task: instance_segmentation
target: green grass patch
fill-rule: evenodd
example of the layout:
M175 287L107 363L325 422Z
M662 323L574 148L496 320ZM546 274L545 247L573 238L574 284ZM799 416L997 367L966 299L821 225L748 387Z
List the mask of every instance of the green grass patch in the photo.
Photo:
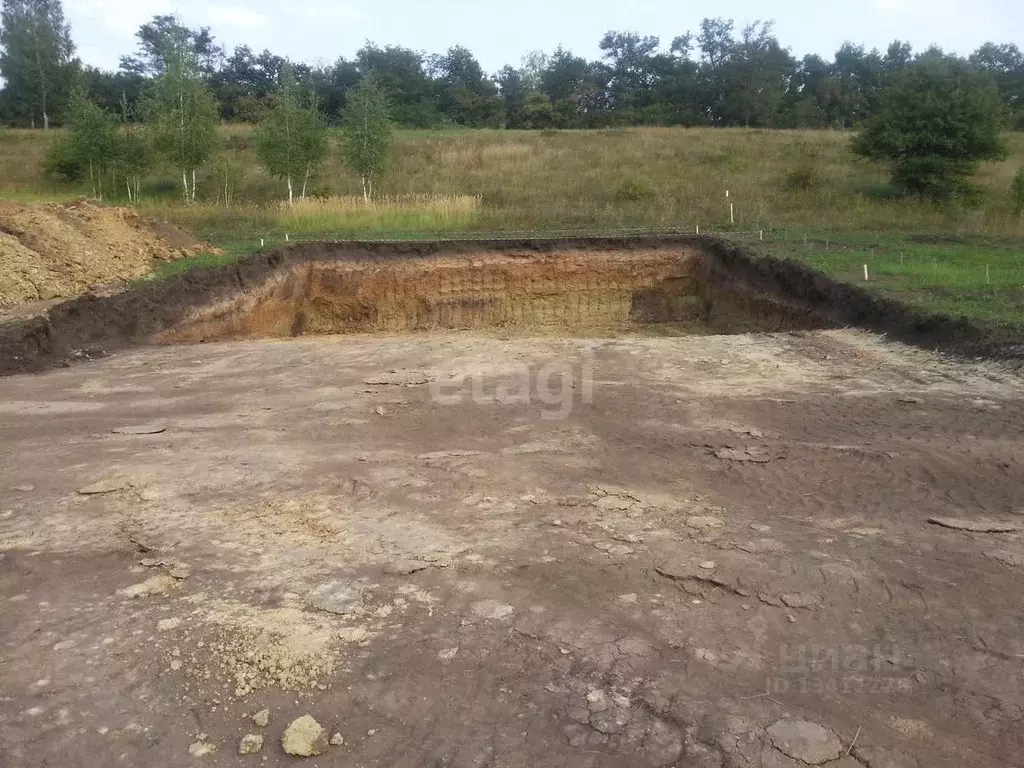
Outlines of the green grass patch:
M258 249L249 248L247 244L238 243L233 247L220 246L224 252L206 252L183 258L170 261L159 262L150 275L142 280L160 280L182 274L194 268L203 268L216 267L233 263Z
M788 231L768 236L772 243L766 248L777 255L798 259L831 276L911 304L923 310L978 319L986 322L1015 327L1024 327L1024 248L1015 241L977 237L884 236L859 234L831 235L813 231ZM868 267L869 280L864 281L864 264Z

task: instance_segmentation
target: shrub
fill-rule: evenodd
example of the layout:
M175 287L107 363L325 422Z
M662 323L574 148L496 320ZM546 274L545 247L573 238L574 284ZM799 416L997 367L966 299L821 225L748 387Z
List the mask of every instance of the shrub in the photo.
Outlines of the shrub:
M1017 170L1017 171L1011 183L1011 198L1014 206L1014 210L1019 214L1017 215L1024 217L1024 165Z
M80 181L86 177L86 169L74 147L70 136L62 135L55 140L43 161L43 169L46 174L68 181L75 182Z
M655 191L648 182L639 180L629 179L622 182L616 191L615 196L618 201L638 203L644 202L654 197Z
M785 173L782 182L782 186L786 191L800 192L811 191L819 188L822 184L822 180L816 168L810 165L801 165L791 169Z

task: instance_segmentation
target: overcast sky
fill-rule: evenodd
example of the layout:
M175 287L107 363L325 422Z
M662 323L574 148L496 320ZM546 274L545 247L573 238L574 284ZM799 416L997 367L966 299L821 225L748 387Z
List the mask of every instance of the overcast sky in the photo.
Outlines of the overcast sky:
M368 40L438 53L457 43L468 46L490 73L507 63L518 64L524 51L539 49L549 53L560 44L587 58L597 58L599 38L608 30L628 30L659 36L666 49L674 36L696 29L704 16L734 17L738 27L760 18L774 18L777 38L797 56L815 52L828 57L846 40L883 50L893 38L909 40L918 51L934 43L949 51L967 54L984 41L1013 42L1024 48L1024 3L1019 0L777 0L771 4L753 0L687 3L680 0L524 0L495 4L478 0L286 0L65 0L65 10L81 60L88 64L115 69L120 55L134 51L134 31L155 14L175 13L187 26L209 26L220 43L229 49L244 42L257 51L267 48L290 59L311 63L332 62L340 56L350 57Z

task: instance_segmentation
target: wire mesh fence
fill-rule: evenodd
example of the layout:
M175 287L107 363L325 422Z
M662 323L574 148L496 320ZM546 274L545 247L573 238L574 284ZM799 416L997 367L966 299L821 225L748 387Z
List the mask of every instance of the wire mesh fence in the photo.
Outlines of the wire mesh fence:
M344 232L290 233L260 238L260 246L267 247L300 242L374 242L385 243L425 241L438 242L473 241L511 241L598 238L650 238L701 235L743 240L765 240L765 231L717 231L707 230L695 225L691 227L646 228L638 227L594 228L558 228L521 230L404 232Z

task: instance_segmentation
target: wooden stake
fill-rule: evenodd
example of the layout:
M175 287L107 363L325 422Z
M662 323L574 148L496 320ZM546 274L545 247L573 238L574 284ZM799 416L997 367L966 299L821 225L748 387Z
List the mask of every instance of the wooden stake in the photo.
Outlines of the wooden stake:
M869 280L868 264L864 264L863 266L864 276L864 280L867 281Z
M759 240L762 241L763 241L763 230L759 230Z
M700 233L699 224L697 224L696 227L696 234L699 235Z
M289 235L288 233L285 233L285 239L287 243L290 240Z
M730 223L734 225L734 207L732 203L730 203Z
M264 247L264 240L262 237L260 240L260 246L261 248Z

